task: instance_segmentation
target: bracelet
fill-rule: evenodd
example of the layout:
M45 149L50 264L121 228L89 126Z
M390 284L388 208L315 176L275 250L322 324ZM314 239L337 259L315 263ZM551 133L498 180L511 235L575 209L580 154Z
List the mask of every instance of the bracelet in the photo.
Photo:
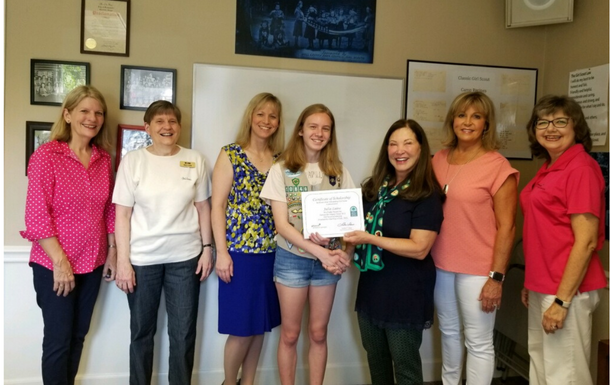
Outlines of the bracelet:
M211 244L204 244L203 243L202 248L204 248L208 247L213 248L213 245Z
M108 248L116 248L116 245L114 244L108 244Z

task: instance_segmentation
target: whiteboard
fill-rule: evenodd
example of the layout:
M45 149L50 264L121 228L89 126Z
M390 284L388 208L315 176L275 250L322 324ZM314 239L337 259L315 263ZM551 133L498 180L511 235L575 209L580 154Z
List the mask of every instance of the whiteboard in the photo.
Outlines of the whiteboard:
M385 133L392 123L404 116L404 79L337 75L269 69L201 64L194 64L193 91L192 148L203 153L211 170L222 146L234 142L243 113L252 97L260 92L269 92L277 96L282 102L286 141L290 138L297 118L305 107L315 103L322 103L329 107L335 117L340 156L357 186L365 177L370 175Z

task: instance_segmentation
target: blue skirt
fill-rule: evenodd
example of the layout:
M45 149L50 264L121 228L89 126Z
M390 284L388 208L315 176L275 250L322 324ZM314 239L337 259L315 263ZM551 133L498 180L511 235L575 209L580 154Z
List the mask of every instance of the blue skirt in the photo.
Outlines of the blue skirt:
M273 277L273 269L275 257L275 253L248 253L230 252L233 262L233 276L230 283L226 283L219 279L219 292L218 296L219 310L218 333L244 337L263 334L270 331L281 323L279 301Z

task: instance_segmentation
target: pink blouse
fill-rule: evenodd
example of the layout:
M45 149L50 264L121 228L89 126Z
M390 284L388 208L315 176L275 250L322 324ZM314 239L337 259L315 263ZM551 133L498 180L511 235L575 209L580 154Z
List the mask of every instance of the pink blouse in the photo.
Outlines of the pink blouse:
M37 241L51 237L56 237L67 256L75 274L89 273L106 262L107 250L107 234L114 233L115 209L111 201L113 185L110 155L105 151L93 145L89 168L85 168L66 142L53 141L39 147L30 158L28 169L28 186L25 218L26 230L20 232L22 237L33 242L29 263L35 263L52 270L52 262Z

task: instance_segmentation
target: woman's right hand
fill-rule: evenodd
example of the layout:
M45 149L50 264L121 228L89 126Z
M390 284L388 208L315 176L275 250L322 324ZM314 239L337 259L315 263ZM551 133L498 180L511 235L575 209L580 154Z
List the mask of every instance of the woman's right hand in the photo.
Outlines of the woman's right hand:
M320 247L320 250L316 253L316 257L322 264L325 269L330 272L336 275L339 275L346 271L349 266L349 262L346 262L341 256L346 253L341 250L331 250L324 248Z
M54 280L53 289L57 294L57 296L62 296L66 297L75 287L75 278L70 264L66 257L60 259L59 263L53 263L53 278Z
M216 273L221 280L227 284L231 282L231 278L233 275L233 262L231 257L228 252L221 252L217 249L217 258L215 267Z
M529 290L524 287L521 292L521 300L524 306L527 308L529 307Z
M127 294L129 293L133 293L136 285L136 280L135 273L132 266L130 262L124 262L119 259L117 262L117 271L115 281L118 288Z

